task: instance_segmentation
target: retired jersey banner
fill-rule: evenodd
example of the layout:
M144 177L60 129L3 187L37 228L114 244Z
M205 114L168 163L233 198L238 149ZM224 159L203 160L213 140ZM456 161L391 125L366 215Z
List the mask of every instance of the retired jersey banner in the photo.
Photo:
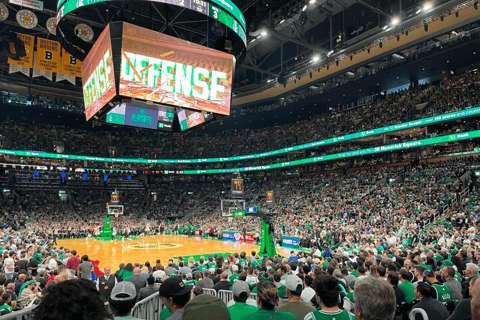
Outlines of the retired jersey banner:
M78 77L82 77L81 71L82 63L82 62L71 55L62 48L62 58L61 73L65 75Z
M56 41L49 40L41 38L37 38L37 50L36 69L51 72L60 73L61 67L61 59L60 55L61 51L60 43Z
M13 60L9 58L8 59L8 63L11 64L23 67L29 68L33 68L34 52L34 41L35 37L30 35L23 34L17 33L17 37L24 42L26 51L26 56L17 61L18 60Z

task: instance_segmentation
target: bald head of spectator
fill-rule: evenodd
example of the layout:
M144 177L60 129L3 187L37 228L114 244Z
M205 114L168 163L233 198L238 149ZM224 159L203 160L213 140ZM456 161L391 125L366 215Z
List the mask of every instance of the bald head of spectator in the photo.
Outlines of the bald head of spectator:
M224 271L224 272L221 273L221 281L226 281L228 278L228 273Z

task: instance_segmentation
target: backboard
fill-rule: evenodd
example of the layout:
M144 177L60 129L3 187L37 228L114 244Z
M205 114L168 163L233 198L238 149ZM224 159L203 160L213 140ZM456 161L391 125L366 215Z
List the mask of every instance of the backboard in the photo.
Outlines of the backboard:
M229 199L222 199L221 202L222 217L231 217L233 216L233 212L238 211L245 210L245 200Z

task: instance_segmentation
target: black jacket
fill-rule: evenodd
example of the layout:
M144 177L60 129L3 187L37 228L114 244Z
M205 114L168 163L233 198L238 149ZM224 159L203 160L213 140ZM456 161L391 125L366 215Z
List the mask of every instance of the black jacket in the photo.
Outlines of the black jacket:
M437 300L432 298L425 298L413 306L412 310L416 308L422 309L427 313L428 319L435 320L446 320L450 315L446 308L444 304ZM415 320L423 320L421 315L417 314L415 317Z

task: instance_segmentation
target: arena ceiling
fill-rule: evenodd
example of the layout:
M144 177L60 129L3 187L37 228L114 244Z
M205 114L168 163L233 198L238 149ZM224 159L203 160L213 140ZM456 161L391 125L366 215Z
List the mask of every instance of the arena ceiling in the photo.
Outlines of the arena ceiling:
M393 20L398 19L398 25L404 27L418 22L422 17L421 10L428 4L431 10L441 7L457 5L465 1L457 0L312 0L232 0L246 17L248 40L247 55L244 61L236 70L234 93L239 94L249 92L290 72L304 68L315 55L325 58L368 41L385 32L384 27L389 25ZM92 8L85 8L77 14L68 16L69 22L73 25L83 22L91 26L95 34L94 42L108 22L121 20L144 26L183 39L202 44L207 43L207 23L205 18L182 8L160 3L148 3L130 0L113 3L100 3ZM32 30L22 29L15 20L15 12L22 8L7 1L1 0L11 10L9 18L0 25L3 34L9 30L51 39L56 39L45 27L47 19L56 15L56 0L45 0L43 12L35 11L39 19L39 25ZM76 86L60 83L51 83L40 78L28 78L17 73L9 75L6 57L1 57L0 64L2 76L12 83L27 87L46 86L60 94L68 94L82 99L78 78ZM373 63L365 67L373 67Z

